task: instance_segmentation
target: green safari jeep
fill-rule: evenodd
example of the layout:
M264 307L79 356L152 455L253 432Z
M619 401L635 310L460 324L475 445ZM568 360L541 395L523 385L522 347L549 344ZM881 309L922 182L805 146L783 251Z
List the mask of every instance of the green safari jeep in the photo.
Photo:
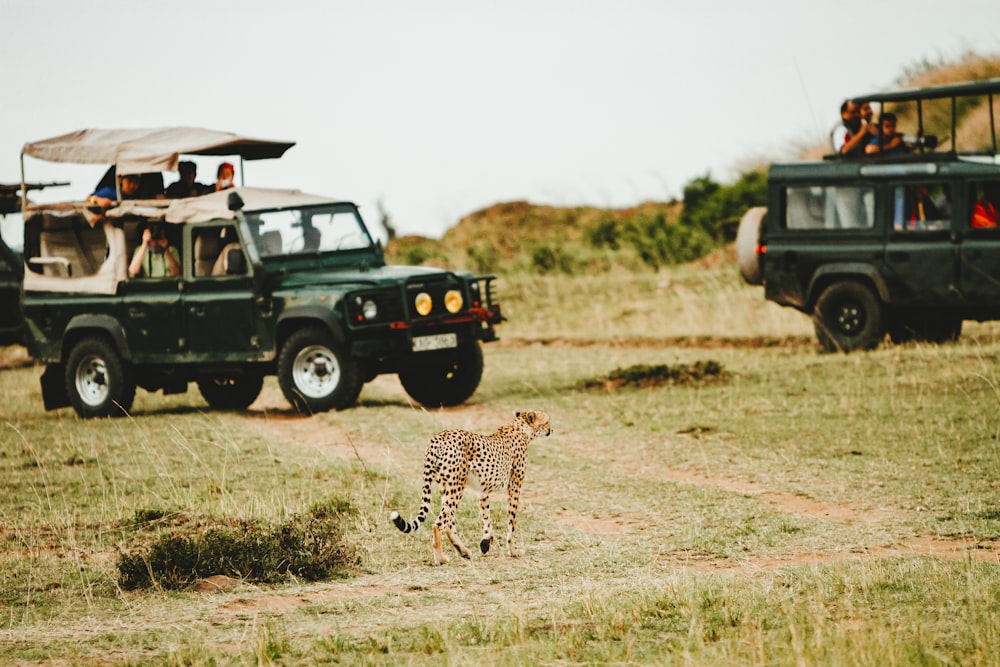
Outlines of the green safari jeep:
M916 114L918 125L908 151L901 154L852 158L831 157L823 161L771 165L768 178L768 206L747 211L737 236L737 253L742 277L750 284L763 285L765 298L811 315L818 340L826 351L848 351L875 348L887 335L896 343L916 340L943 342L958 338L964 320L1000 320L1000 233L995 212L1000 209L1000 165L998 161L994 99L1000 92L1000 78L990 80L863 96L854 99ZM985 145L964 145L958 138L956 111L978 107L988 112L990 136ZM947 137L941 142L925 132L924 122L934 122Z
M105 210L88 202L24 207L24 340L31 356L48 364L40 380L46 410L71 405L82 418L123 415L131 408L136 387L167 393L183 393L193 381L210 406L222 409L244 409L258 397L265 376L275 375L286 400L302 413L348 408L356 402L363 384L380 374L396 373L409 396L425 406L452 406L466 401L478 387L484 366L480 343L496 340L494 326L503 320L493 289L493 277L421 267L386 266L381 244L373 240L354 203L292 191L238 187L191 198L118 200ZM146 227L155 224L177 252L181 272L175 277L129 277L127 267ZM223 148L202 143L171 147L165 163L182 153L217 155ZM224 150L254 160L263 142L227 142ZM138 166L119 159L117 169L149 169L148 156L137 150Z

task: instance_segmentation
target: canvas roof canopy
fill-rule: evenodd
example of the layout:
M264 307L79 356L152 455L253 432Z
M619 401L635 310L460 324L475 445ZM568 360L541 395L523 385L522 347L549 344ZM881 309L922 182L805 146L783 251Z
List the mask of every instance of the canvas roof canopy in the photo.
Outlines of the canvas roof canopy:
M116 129L84 129L56 137L25 144L21 153L41 160L82 164L113 164L119 174L142 173L161 171L177 171L180 155L238 155L246 160L278 158L293 146L294 142L266 140L245 137L228 132L188 127L164 127L160 128Z
M164 215L164 221L172 223L200 222L215 219L229 219L234 217L234 213L228 209L228 199L231 193L238 194L244 203L243 210L252 211L300 207L335 203L339 201L328 197L314 195L295 190L237 187L212 193L198 197L170 200ZM128 202L124 202L122 208L127 210Z

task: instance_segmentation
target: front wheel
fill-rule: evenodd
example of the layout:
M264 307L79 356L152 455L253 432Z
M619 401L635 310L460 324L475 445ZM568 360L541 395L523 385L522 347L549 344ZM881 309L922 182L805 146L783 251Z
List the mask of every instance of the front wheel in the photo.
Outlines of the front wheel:
M451 354L440 354L426 361L420 361L399 372L399 379L404 389L411 398L427 407L455 406L464 403L476 390L481 379L484 365L481 347L478 341L460 347Z
M281 389L285 397L297 411L309 414L347 408L355 404L363 384L358 362L352 358L344 347L337 344L327 329L320 326L311 326L297 331L290 336L282 348L278 360L278 378Z
M89 418L126 415L130 409L134 399L136 386L130 365L123 360L115 348L103 338L89 337L82 339L73 346L67 358L64 377L66 390L70 403L80 417Z
M257 373L250 375L223 375L202 377L197 380L197 385L202 396L212 408L220 410L243 410L250 406L259 395L263 384L263 377Z
M820 294L813 312L813 319L816 337L827 352L846 352L874 349L882 340L886 334L885 310L882 304L872 290L857 282L845 281L831 284Z

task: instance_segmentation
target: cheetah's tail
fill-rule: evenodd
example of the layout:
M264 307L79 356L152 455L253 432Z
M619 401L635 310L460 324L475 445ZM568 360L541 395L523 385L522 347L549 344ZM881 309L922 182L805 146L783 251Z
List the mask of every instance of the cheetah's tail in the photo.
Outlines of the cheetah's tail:
M391 520L399 530L405 533L409 533L417 530L423 522L426 516L426 513L420 513L414 521L408 522L394 510L390 515Z

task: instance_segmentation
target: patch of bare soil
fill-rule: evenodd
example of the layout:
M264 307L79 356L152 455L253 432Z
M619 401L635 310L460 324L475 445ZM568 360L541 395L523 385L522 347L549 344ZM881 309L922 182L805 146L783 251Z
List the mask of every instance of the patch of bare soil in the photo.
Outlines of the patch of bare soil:
M26 348L17 345L13 346L0 346L0 370L24 368L32 366L34 362L28 355Z

